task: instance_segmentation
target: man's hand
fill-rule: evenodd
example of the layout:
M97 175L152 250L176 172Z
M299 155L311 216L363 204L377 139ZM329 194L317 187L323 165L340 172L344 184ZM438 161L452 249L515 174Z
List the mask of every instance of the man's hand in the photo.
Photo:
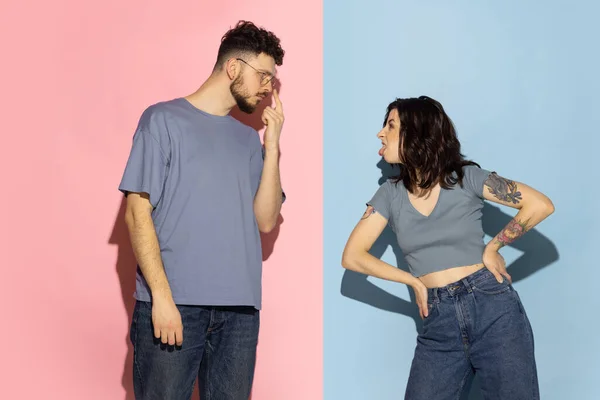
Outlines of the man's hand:
M159 338L163 344L165 344L181 346L183 341L183 327L180 313L172 299L165 299L157 298L152 300L152 318L155 338Z
M275 101L275 106L274 108L267 106L264 110L261 117L263 123L267 126L264 135L264 145L266 151L279 150L279 141L284 119L283 108L276 89L273 89L273 97Z

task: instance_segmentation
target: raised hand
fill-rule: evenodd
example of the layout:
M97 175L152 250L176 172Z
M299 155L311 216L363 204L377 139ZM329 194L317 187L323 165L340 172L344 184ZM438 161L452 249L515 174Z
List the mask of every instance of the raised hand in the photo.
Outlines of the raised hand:
M266 127L264 135L264 145L266 151L279 149L279 142L284 120L283 107L276 89L273 89L273 97L275 101L275 106L273 107L267 106L263 112L261 118Z

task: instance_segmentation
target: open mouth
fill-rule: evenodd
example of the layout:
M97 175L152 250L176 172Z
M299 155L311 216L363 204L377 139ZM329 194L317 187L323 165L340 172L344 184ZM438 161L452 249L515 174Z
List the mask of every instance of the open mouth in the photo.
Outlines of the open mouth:
M386 148L386 145L384 144L382 144L382 146L378 153L380 155L378 156L383 156Z

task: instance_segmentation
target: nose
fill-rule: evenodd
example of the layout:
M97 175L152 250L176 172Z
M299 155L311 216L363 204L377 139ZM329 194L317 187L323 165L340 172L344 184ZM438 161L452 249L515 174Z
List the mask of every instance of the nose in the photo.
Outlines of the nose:
M385 136L384 131L384 129L383 129L379 131L376 136L377 136L377 138L381 139Z

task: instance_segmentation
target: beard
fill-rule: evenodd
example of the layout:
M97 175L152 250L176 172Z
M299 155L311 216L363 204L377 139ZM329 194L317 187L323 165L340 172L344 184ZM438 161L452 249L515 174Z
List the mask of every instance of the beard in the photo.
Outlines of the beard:
M252 96L249 95L247 90L244 86L244 81L240 74L233 82L230 87L230 91L235 100L238 107L241 111L248 114L252 114L255 110L259 102L252 103L250 99Z

